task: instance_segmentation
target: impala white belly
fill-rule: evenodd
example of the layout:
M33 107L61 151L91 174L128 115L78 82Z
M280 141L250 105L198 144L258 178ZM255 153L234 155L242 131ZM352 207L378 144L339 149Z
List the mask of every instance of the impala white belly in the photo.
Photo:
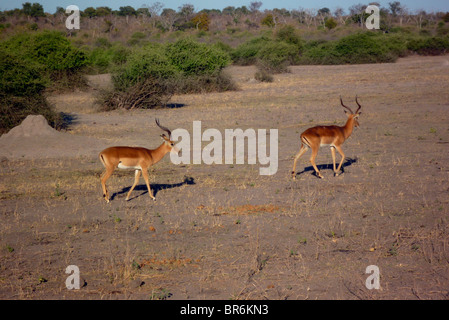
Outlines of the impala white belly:
M334 144L326 144L320 143L320 148L321 146L325 146L334 147L335 148Z
M139 166L126 166L121 163L121 162L118 164L118 168L123 169L128 169L141 170L143 169Z

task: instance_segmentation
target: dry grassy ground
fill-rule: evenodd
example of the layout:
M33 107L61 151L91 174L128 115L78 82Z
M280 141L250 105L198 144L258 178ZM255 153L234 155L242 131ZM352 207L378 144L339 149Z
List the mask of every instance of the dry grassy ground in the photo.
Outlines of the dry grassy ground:
M300 66L291 68L291 73L275 76L275 82L267 84L253 81L253 67L233 67L228 70L240 86L240 91L215 94L174 96L171 101L171 108L100 113L92 112L95 90L50 98L59 110L72 113L71 135L86 138L86 148L70 154L70 143L60 147L60 157L44 158L48 144L33 145L43 152L31 159L23 149L23 158L2 158L0 173L0 299L374 299L449 299L449 69L448 56L435 57L410 57L393 64L337 66ZM151 202L142 179L129 202L124 200L133 180L133 171L116 171L107 184L114 199L108 204L103 200L99 179L103 169L88 141L96 140L99 146L138 145L153 148L158 147L160 130L153 124L156 116L168 127L192 130L192 121L201 120L203 129L248 128L279 128L279 169L274 176L259 176L259 165L173 165L167 156L149 172L157 202ZM339 102L339 95L353 108L356 93L362 105L361 126L343 145L347 158L343 175L333 177L331 151L323 147L316 158L325 179L316 179L309 162L310 151L299 161L297 180L292 182L290 175L294 155L299 149L299 135L307 127L319 124L344 124L345 116ZM69 265L78 265L85 286L78 290L67 290L65 268ZM367 290L365 268L376 264L380 271L380 290ZM104 84L105 78L93 78L91 82Z

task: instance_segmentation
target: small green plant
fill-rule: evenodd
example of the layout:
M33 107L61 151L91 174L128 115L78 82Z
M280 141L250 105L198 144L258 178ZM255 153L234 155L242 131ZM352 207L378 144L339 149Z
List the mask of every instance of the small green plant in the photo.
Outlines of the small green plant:
M141 269L141 265L137 262L134 260L133 260L131 265L132 269L138 270Z
M172 296L172 292L171 294L167 289L163 288L159 288L161 289L153 290L150 296L150 300L166 300Z
M393 243L387 252L387 255L390 256L397 256L398 254L398 245L395 241L395 243Z
M116 223L120 223L122 220L122 219L114 214L112 217L114 222Z
M39 283L41 284L47 282L48 282L48 280L42 276L41 275L38 279Z
M267 82L269 83L274 81L274 78L272 74L268 71L262 68L258 68L258 70L255 74L254 77L257 81L262 82Z
M54 195L55 197L59 197L63 194L61 192L59 183L56 183L55 188Z

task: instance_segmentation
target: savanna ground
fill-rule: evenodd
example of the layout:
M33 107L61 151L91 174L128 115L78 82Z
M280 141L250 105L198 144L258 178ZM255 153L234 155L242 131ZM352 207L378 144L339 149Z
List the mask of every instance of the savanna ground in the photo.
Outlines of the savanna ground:
M86 146L58 145L59 156L45 157L49 142L16 145L22 156L1 158L0 298L5 299L449 299L449 56L433 57L409 57L392 64L329 66L294 66L289 73L275 76L274 83L258 83L253 79L254 67L232 67L228 69L241 89L235 92L174 96L168 108L97 113L93 104L98 86L107 84L107 76L92 76L90 90L50 97L50 101L61 111L71 114L70 134L86 140ZM191 132L193 120L202 120L202 129L256 128L279 129L279 164L277 174L270 176L259 176L259 165L173 165L167 156L149 171L157 202L151 201L142 178L128 203L124 200L134 178L132 171L116 171L107 183L113 198L109 205L103 200L99 178L103 168L96 155L102 148L114 145L137 145L153 148L159 146L161 132L154 123L155 116L168 128L185 128ZM339 103L339 95L354 109L356 93L362 106L361 127L342 145L347 157L342 175L333 177L331 151L323 147L316 158L324 179L315 178L309 161L310 151L298 162L296 182L290 176L294 155L299 151L299 134L308 127L320 124L344 124L346 117ZM67 265L79 266L83 288L69 291L65 285ZM366 267L375 264L380 270L380 290L365 288ZM27 147L40 151L27 157Z

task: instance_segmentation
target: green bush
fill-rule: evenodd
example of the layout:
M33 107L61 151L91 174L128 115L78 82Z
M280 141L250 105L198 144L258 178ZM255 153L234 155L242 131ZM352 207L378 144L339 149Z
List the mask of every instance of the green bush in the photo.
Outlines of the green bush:
M258 65L260 69L264 69L272 73L279 73L286 72L289 65L298 63L299 54L297 46L285 42L277 41L270 41L265 46L260 49L257 55L257 60L256 64Z
M42 73L41 66L35 63L29 63L14 55L8 52L4 49L0 49L0 94L5 95L10 95L23 97L24 96L30 96L40 94L45 88L47 84L47 80L43 78Z
M273 82L274 80L274 79L273 75L266 70L264 69L258 69L254 76L257 81L262 82Z
M164 53L164 47L161 45L148 45L141 48L136 48L128 57L126 63L119 66L114 70L112 78L115 89L120 91L124 91L133 86L143 79L151 77L156 79L165 80L178 77L179 71L172 65L170 60Z
M195 75L211 75L218 74L230 61L229 55L217 47L199 43L191 39L188 38L179 40L172 44L168 44L165 51L172 65L182 74L186 76Z
M365 33L359 33L343 37L338 40L324 43L312 46L307 46L305 51L301 59L301 63L308 64L352 64L367 63L394 62L397 58L399 52L404 49L396 42L389 42L386 37L382 37L375 33L369 32Z
M266 37L259 37L250 40L240 45L231 53L231 57L234 64L241 65L250 65L255 64L257 60L257 56L260 50L268 43L271 41L273 41Z
M449 37L426 37L422 38L418 38L410 40L407 44L408 49L421 55L438 55L447 53L449 50Z
M8 52L4 49L0 49L0 135L21 123L26 116L30 114L41 114L48 120L50 124L56 127L60 125L60 117L48 104L42 93L47 84L47 80L42 77L42 71L40 66L36 63L30 63Z
M94 73L106 73L111 71L115 66L120 65L126 62L131 51L128 47L126 47L119 43L109 44L107 47L97 47L91 50L88 55L89 63Z
M1 43L0 47L17 57L28 64L35 64L39 65L38 69L42 72L43 77L48 78L51 82L51 88L73 88L73 86L81 86L85 85L84 79L79 74L82 67L86 66L88 62L87 55L82 51L74 47L60 32L50 31L42 31L44 32L23 33L12 36Z
M300 36L294 27L290 25L285 25L280 28L277 32L275 36L276 40L286 42L286 43L294 45L301 51L301 50L303 46L303 42Z
M24 33L13 36L2 43L2 46L20 57L25 61L32 62L39 62L47 71L66 70L73 71L79 69L87 64L87 58L84 52L72 46L70 42L59 32L46 31L35 33Z
M173 93L204 92L234 90L235 86L230 77L223 74L222 70L229 62L229 55L217 45L210 46L198 43L191 39L184 39L168 45L156 44L150 44L133 50L129 55L124 63L116 67L111 74L114 86L114 91L106 94L102 102L104 109L109 110L117 108L152 108L166 103Z
M299 63L299 57L304 47L304 43L294 27L290 25L280 27L273 37L262 36L250 40L240 45L231 53L231 57L234 63L238 65L251 65L256 64L259 68L271 73L278 73L287 71L287 66Z

